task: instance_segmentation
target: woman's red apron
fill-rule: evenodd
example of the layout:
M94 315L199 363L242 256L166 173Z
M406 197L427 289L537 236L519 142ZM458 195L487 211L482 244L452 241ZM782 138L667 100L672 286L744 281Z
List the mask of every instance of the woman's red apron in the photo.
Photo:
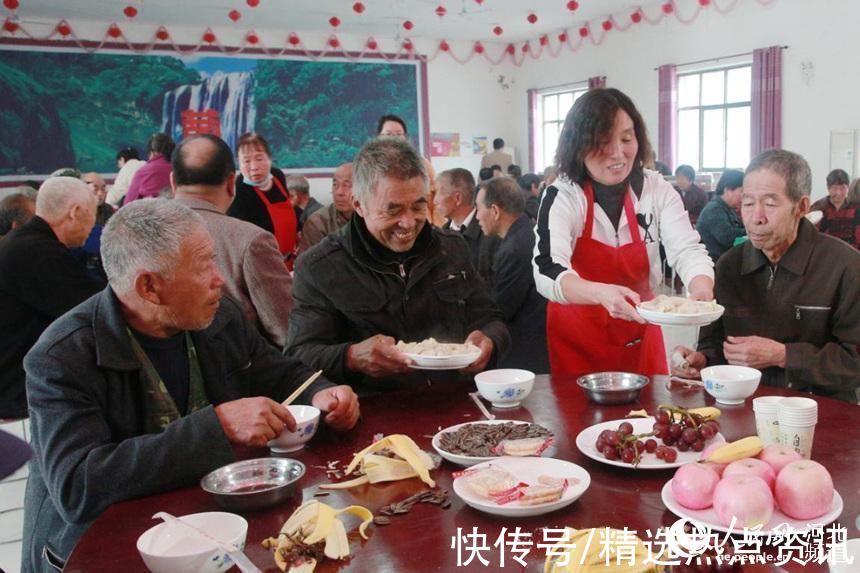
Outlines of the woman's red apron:
M256 187L252 187L265 206L273 225L274 233L280 251L289 265L296 248L297 238L297 221L294 209L288 193L278 179L279 178L272 176L272 183L285 198L284 202L271 203L265 193Z
M547 316L548 344L551 372L555 374L570 374L578 376L600 371L623 371L651 375L668 373L661 331L658 327L610 317L608 311L600 305L561 304L549 302ZM585 280L625 286L637 292L643 301L653 298L649 282L650 264L645 244L640 235L629 188L624 201L624 209L632 239L630 244L614 247L593 239L594 197L590 181L583 185L587 203L587 215L582 235L577 241L571 259L571 267Z

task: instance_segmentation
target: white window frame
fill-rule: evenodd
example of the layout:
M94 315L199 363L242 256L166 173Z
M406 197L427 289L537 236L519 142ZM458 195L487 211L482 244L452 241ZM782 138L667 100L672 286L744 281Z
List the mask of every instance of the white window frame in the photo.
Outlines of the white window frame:
M540 173L548 166L554 165L554 152L552 157L547 156L544 146L546 126L550 124L557 125L559 134L561 132L568 110L559 110L558 119L550 120L545 119L545 98L549 96L557 96L569 93L573 95L573 102L589 90L586 81L571 84L540 89L536 90L535 117L533 131L535 170Z
M727 110L738 108L751 108L751 92L749 101L726 103L728 86L727 76L730 70L745 68L752 68L752 61L743 61L731 65L715 67L702 68L677 73L677 79L680 84L681 77L689 76L699 76L699 105L682 107L679 103L676 113L676 141L681 142L680 125L680 115L682 111L698 110L699 127L698 138L698 173L719 173L728 169L737 168L742 169L747 166L725 165L725 159L728 155L728 115ZM724 151L724 166L709 166L704 164L704 111L724 109L723 117ZM702 76L710 73L722 71L724 76L723 87L723 104L702 105ZM674 161L676 165L681 161L677 156Z

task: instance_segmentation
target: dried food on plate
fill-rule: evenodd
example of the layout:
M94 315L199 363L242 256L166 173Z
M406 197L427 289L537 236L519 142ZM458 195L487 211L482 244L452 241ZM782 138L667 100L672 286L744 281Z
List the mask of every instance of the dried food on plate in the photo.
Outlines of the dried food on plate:
M413 342L397 341L396 348L403 353L419 355L424 356L445 357L476 353L481 351L478 347L470 342L460 343L445 343L437 341L432 337L419 342Z
M456 455L478 457L489 457L501 455L518 455L522 456L539 455L550 443L553 433L546 428L537 424L507 421L493 424L483 423L464 424L451 431L443 431L439 437L439 446L442 450Z
M642 303L641 307L658 312L673 314L697 314L713 312L720 310L722 308L714 301L698 301L682 297L662 295L658 295L655 299Z

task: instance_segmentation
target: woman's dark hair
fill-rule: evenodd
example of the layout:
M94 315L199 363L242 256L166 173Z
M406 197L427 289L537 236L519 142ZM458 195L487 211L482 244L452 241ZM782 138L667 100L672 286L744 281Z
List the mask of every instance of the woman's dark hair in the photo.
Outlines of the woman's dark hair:
M715 192L716 196L722 196L726 189L732 190L743 186L744 173L739 170L730 169L723 172L716 187Z
M132 147L127 147L122 149L117 153L116 158L117 161L121 159L126 162L132 159L136 159L139 160L140 158L139 154L136 148Z
M385 123L389 121L392 121L400 124L404 130L404 134L408 134L408 130L404 120L396 115L390 114L386 114L379 118L377 125L376 133L378 136L381 132Z
M148 151L160 154L164 156L169 161L175 148L175 143L171 137L164 133L155 133L150 138L148 144Z
M652 151L644 121L628 96L614 88L591 89L576 101L566 117L559 139L555 160L560 172L566 175L570 180L579 184L583 183L588 176L585 164L585 157L601 148L601 140L609 135L613 127L618 110L624 110L633 122L638 148L633 169L641 170L647 160L651 158Z
M268 143L264 137L254 132L248 132L241 135L238 140L236 146L236 155L245 147L250 147L262 149L270 159L272 156Z

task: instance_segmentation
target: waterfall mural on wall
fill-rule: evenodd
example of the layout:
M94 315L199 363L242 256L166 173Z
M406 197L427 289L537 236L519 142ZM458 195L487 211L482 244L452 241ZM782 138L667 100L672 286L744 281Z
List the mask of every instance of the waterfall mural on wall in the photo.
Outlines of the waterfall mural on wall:
M94 52L0 48L0 93L6 94L0 117L0 183L41 177L61 167L76 167L84 171L96 171L109 176L116 172L116 151L132 145L142 153L152 132L168 132L177 142L183 138L182 111L217 111L222 136L235 151L235 141L243 132L256 131L268 139L275 165L289 172L328 174L352 157L374 133L378 117L391 112L405 119L412 142L423 150L425 93L422 81L425 63L413 60L386 61L369 59L356 62L325 58L314 61L297 57L267 58L210 56L199 53L190 57L177 57L167 52L139 55L117 50Z

